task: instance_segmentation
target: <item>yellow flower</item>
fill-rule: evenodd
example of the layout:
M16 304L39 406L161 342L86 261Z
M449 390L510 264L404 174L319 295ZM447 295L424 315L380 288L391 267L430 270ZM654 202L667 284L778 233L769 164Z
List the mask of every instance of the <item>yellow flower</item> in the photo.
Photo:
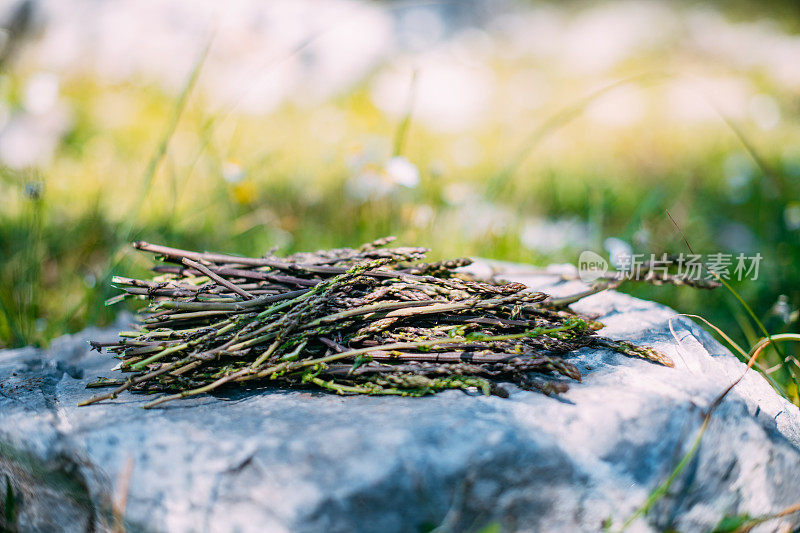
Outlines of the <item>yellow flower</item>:
M255 201L256 197L256 188L255 183L251 180L247 179L234 184L231 188L234 199L240 204L246 205Z

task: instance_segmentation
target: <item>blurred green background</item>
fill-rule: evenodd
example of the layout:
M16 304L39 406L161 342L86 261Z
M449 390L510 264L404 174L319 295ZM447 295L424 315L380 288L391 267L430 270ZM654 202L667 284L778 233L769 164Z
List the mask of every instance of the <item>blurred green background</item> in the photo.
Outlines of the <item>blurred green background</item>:
M0 109L0 348L37 344L93 324L108 324L123 307L104 307L112 274L146 276L151 258L132 253L127 243L138 238L176 246L252 255L354 245L392 234L403 244L430 246L432 257L477 256L538 264L576 262L580 251L654 253L688 251L665 211L669 209L697 253L762 254L759 277L733 284L772 332L797 331L800 285L800 10L795 2L381 2L237 2L139 1L99 2L5 3ZM711 320L739 341L750 345L759 335L730 292L627 285L623 290Z

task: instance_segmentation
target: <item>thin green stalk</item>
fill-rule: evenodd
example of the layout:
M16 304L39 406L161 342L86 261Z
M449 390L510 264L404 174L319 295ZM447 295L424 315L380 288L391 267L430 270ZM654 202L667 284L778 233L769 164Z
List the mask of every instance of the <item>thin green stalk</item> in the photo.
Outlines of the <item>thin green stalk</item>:
M134 210L129 216L130 223L123 239L127 242L132 232L132 228L145 199L150 191L157 170L166 153L191 95L204 65L213 40L213 36L208 39L205 46L199 55L176 102L169 120L160 140L144 171L143 183L138 200L134 205Z
M751 318L757 325L767 339L771 339L771 335L763 324L758 318L752 309L731 285L724 280L718 273L708 268L704 263L700 263L736 298ZM694 254L693 250L682 230L668 210L665 211L667 215L681 235L690 253ZM794 382L798 392L798 396L800 396L800 379L788 366L784 366L786 371ZM774 348L780 357L782 362L786 357L777 345Z
M666 494L672 484L695 456L699 448L700 442L708 426L713 413L732 389L738 385L756 362L758 357L763 350L775 340L786 341L800 341L800 334L785 334L786 337L779 339L765 339L751 350L746 368L742 375L724 390L721 394L716 397L707 410L700 428L691 448L682 458L665 481L653 490L645 501L623 524L619 531L623 532L635 519L646 514L658 500Z
M293 370L351 357L379 350L394 350L414 348L424 348L429 346L453 344L461 346L477 342L492 342L535 337L571 330L578 329L585 326L584 321L575 320L569 324L559 327L546 329L538 328L524 333L482 337L473 341L468 340L462 341L455 339L434 339L422 342L413 342L395 343L379 346L351 350L319 358L294 362L283 362L261 371L252 367L248 367L223 377L210 384L198 388L159 398L142 406L146 408L151 408L166 402L200 394L211 391L224 384L242 377L253 375L257 378L264 378L286 370Z
M271 356L280 345L280 339L276 339L269 347L266 351L259 356L250 366L254 369L258 367Z
M177 345L164 349L148 358L131 365L130 368L137 371L143 370L148 365L161 359L166 356L186 349L190 347L193 343L182 343Z
M626 529L638 518L646 514L656 502L666 495L672 484L691 461L697 453L701 441L710 421L710 410L705 416L693 443L688 452L684 455L668 477L663 483L653 490L645 501L622 525L619 531L622 532Z
M525 161L542 141L581 115L590 104L607 93L626 85L642 81L655 80L666 77L664 73L646 73L633 76L614 82L595 91L550 116L523 141L515 154L506 166L496 175L487 182L487 195L490 199L498 195L500 191L506 190L513 177Z
M131 368L138 371L143 369L148 365L161 359L166 356L186 349L190 347L195 346L213 336L223 335L228 332L236 326L238 322L231 322L231 323L217 330L215 330L194 340L182 343L168 348L148 358L131 365Z
M679 316L683 316L698 319L702 321L716 332L721 337L740 355L743 362L747 363L751 354L746 352L732 339L719 328L703 317L699 315L687 314L680 314L669 319L669 324L670 330L674 338L680 343L676 335L672 325L673 320ZM757 363L754 364L762 375L771 385L776 392L786 399L790 400L781 386Z
M122 392L139 383L141 383L172 370L190 361L194 357L190 356L183 359L162 365L159 369L142 375L131 377L122 385L110 392L102 395L98 395L78 403L77 406L84 406L99 402L108 399L114 399Z
M389 302L381 302L351 309L343 311L322 317L301 326L302 329L311 329L326 324L334 323L343 319L363 315L367 315L375 313L381 313L410 308L414 308L418 311L422 308L435 304L444 304L447 302L434 300L426 301L411 301Z
M221 302L192 302L170 301L161 302L157 304L156 309L175 310L188 310L186 311L201 310L236 311L248 310L266 304L283 301L289 299L294 299L307 293L310 289L304 289L296 291L291 291L275 295L267 295L250 300L227 303Z
M416 94L416 89L418 72L415 68L412 73L412 77L409 86L409 92L403 117L400 122L397 129L394 140L393 156L397 157L402 155L403 150L411 120Z

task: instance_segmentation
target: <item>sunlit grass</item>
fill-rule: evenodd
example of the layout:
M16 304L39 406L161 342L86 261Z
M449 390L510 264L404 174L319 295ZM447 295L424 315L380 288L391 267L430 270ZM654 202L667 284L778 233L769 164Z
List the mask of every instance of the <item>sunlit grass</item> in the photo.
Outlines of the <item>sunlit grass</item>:
M175 106L175 100L149 84L106 84L90 78L68 79L62 91L76 121L50 165L35 172L6 171L0 185L3 268L2 300L7 312L0 315L0 339L6 344L45 343L52 336L110 320L113 312L102 307L111 270L124 275L147 267L123 252L128 238L139 237L181 246L260 255L276 245L287 251L356 244L394 233L404 242L430 246L434 257L474 255L527 262L573 261L586 243L564 242L560 250L544 252L526 248L521 238L526 223L537 218L575 217L594 226L587 244L599 250L605 237L621 237L642 252L681 251L681 242L663 212L669 207L701 252L733 251L718 237L732 221L750 229L764 258L760 280L741 284L737 289L763 315L782 293L798 304L798 232L786 229L782 216L797 187L800 153L787 157L787 147L800 145L800 134L788 122L769 132L758 131L758 153L779 171L768 181L755 163L750 165L747 197L732 199L724 165L733 152L749 160L740 140L724 123L689 126L663 119L655 109L644 123L610 130L576 112L528 148L530 135L562 110L542 107L513 123L499 122L456 134L431 132L411 117L402 154L419 168L420 180L415 188L392 184L387 194L362 195L355 177L366 171L384 172L399 124L374 107L364 86L317 106L284 105L268 116L227 115L193 92L148 189L142 177ZM710 295L683 289L641 287L632 291L682 310L701 314L742 336L723 294ZM487 201L487 184L517 158L519 162ZM26 197L25 188L30 182L43 182L41 199ZM641 91L660 91L658 85L644 84ZM778 324L777 333L797 326Z

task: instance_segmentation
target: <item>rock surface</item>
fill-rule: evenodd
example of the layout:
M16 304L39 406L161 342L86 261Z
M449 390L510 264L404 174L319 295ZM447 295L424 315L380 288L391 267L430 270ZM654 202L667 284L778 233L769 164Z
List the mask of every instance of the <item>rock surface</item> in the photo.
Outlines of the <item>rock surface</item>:
M0 351L0 496L9 478L17 505L17 526L24 531L85 531L110 527L113 503L126 493L125 522L128 531L427 531L464 531L499 525L502 530L553 531L598 531L609 517L617 528L668 475L691 445L707 407L746 367L688 318L674 319L674 337L667 324L675 311L611 291L588 298L573 306L580 312L599 314L606 327L601 334L655 347L675 359L674 370L604 350L584 349L573 358L585 379L559 398L513 389L509 400L450 391L424 398L348 397L305 391L242 391L175 402L151 411L139 409L146 397L124 394L116 401L80 408L75 404L91 395L83 386L97 376L111 376L112 358L88 351L87 339L113 339L116 330L90 330L54 341L49 351L27 349ZM628 531L709 531L725 516L772 514L800 500L800 413L751 371L716 411L693 461L646 517L635 522ZM531 275L522 267L507 267L505 277L565 296L583 288L578 281L553 285L553 277ZM797 514L762 524L761 531L780 530L800 519Z

